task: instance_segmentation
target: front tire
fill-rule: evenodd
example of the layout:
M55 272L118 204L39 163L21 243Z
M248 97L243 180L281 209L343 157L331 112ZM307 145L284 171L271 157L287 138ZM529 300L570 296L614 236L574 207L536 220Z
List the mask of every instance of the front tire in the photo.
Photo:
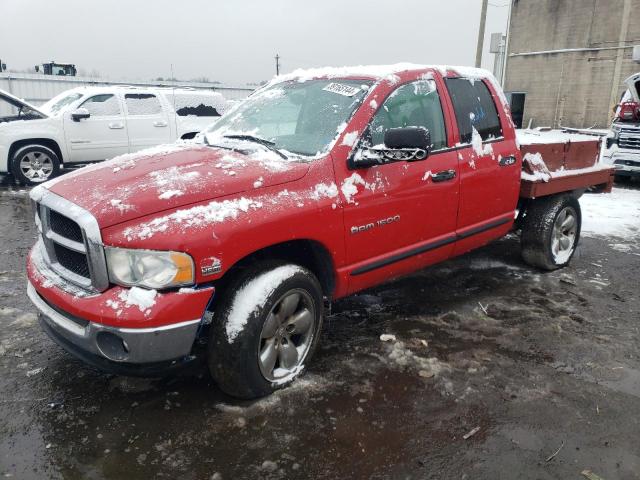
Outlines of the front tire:
M47 147L37 144L33 144L19 148L14 154L12 158L12 171L14 176L19 183L23 185L36 185L44 182L60 174L60 161L56 153Z
M535 200L528 208L524 219L521 238L522 256L525 262L532 266L546 270L553 270L565 267L570 261L574 254L579 241L581 228L581 211L579 201L573 195L558 195Z
M246 399L262 397L290 384L302 374L318 343L323 319L322 290L316 277L305 268L291 264L276 264L270 263L254 268L232 281L224 291L228 293L217 307L214 315L208 347L208 360L210 372L222 390L230 395Z

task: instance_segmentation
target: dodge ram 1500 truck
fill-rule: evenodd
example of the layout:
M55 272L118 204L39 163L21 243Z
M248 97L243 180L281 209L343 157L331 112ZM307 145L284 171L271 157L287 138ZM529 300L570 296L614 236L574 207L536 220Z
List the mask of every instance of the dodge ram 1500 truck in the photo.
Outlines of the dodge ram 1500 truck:
M31 192L39 238L28 257L28 295L39 310L42 327L59 344L88 363L123 374L152 375L206 356L211 374L224 392L244 398L260 397L288 384L302 373L319 341L326 303L467 252L516 230L521 232L523 259L534 267L550 270L568 265L580 238L581 213L578 198L585 190L610 191L614 168L597 165L598 141L592 137L531 130L516 136L505 97L492 76L484 70L400 64L386 67L364 67L302 71L277 78L234 107L191 145L170 145L92 165L40 185Z

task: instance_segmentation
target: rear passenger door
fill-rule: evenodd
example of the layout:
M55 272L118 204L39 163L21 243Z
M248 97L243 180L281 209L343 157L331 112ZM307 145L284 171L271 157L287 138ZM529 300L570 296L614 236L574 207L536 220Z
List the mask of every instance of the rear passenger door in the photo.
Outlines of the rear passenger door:
M152 93L136 93L125 93L124 97L127 119L127 124L129 136L129 150L133 152L156 145L173 142L175 140L172 135L166 108L163 107L158 96Z
M476 247L504 234L512 225L520 187L520 161L513 128L506 124L507 120L504 110L498 110L495 95L484 80L461 78L445 78L445 81L455 113L459 136L460 182L460 199L457 230L459 240L454 253L458 254Z

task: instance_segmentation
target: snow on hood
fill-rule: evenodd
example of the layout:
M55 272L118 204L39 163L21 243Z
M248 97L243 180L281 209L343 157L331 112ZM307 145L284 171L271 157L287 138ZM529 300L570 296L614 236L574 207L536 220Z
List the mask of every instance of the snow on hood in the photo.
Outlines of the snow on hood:
M113 225L167 210L230 195L298 180L308 172L309 164L298 161L287 161L272 152L257 151L248 155L233 151L186 142L155 147L133 154L127 154L99 164L91 165L47 182L42 186L91 212L96 218L102 229Z
M628 86L629 90L635 102L640 102L640 92L638 91L638 87L640 84L640 73L636 73L625 80L625 84Z
M5 100L15 105L20 105L25 106L34 111L40 114L45 118L49 116L38 108L19 98L14 96L9 93L5 91L0 89L0 98Z

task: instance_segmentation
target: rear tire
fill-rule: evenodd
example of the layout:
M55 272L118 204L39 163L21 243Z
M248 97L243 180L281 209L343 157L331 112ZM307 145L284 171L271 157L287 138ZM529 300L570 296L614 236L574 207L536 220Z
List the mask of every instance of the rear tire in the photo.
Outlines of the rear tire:
M60 172L60 161L56 153L49 148L39 144L33 144L20 147L14 154L11 162L13 175L18 182L22 185L37 185L57 176Z
M208 364L212 376L224 392L233 396L246 399L262 397L290 384L302 374L318 343L323 317L322 289L315 275L306 269L297 265L268 262L260 265L240 275L226 287L221 302L215 309L208 347Z
M579 241L581 228L581 213L579 201L573 195L558 195L534 200L527 210L523 223L521 239L522 255L525 262L532 266L546 270L553 270L567 266L575 252Z

